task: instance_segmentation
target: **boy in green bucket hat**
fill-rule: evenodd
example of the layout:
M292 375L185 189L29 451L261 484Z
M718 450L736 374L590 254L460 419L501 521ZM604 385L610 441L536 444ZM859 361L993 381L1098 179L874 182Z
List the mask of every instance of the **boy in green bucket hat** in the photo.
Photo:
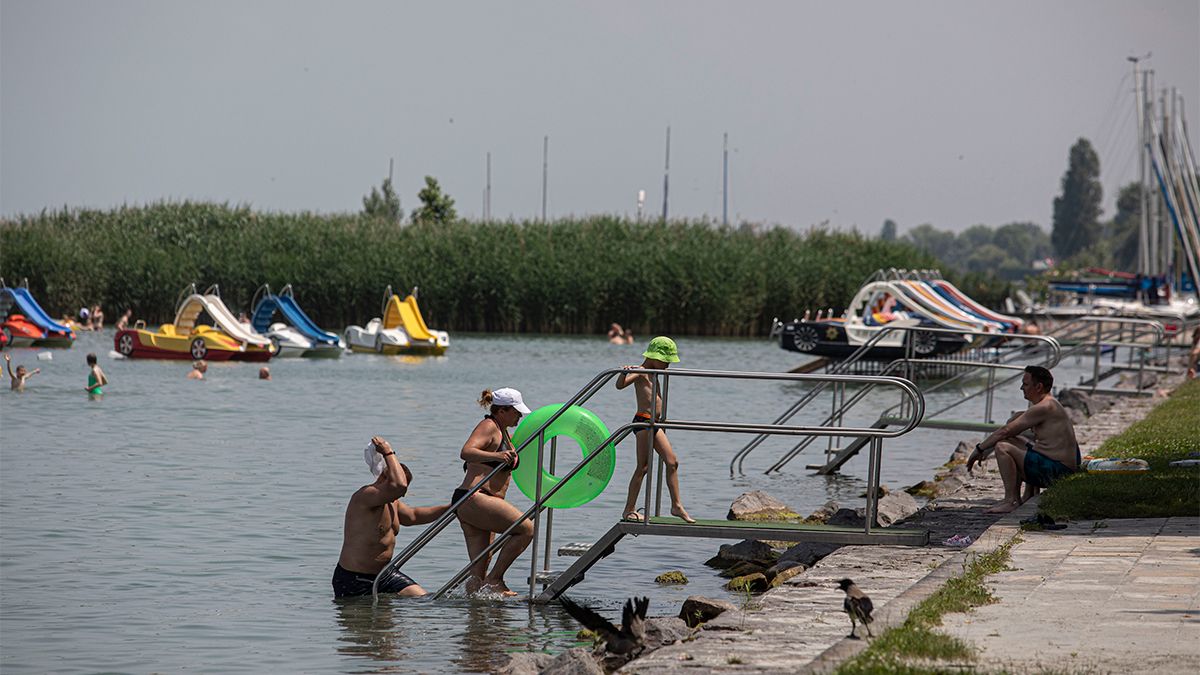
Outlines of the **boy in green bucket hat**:
M631 479L623 519L631 521L644 522L644 517L635 508L643 479L649 469L651 447L658 453L666 467L666 478L671 501L670 513L689 523L695 522L681 504L678 475L678 460L664 431L656 429L652 443L651 430L647 428L636 433L637 465ZM637 402L637 410L633 423L649 423L653 418L662 416L662 399L653 395L653 376L643 373L621 373L616 380L616 389L623 389L630 385L634 385ZM627 369L639 368L653 370L665 370L669 364L679 362L677 346L671 338L660 336L653 338L644 354L644 362L639 366L623 366Z

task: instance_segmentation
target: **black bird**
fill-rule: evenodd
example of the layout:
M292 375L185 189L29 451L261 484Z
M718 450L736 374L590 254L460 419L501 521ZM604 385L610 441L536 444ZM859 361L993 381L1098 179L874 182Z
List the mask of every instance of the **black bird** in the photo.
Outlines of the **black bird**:
M850 617L852 624L851 638L857 639L856 630L856 622L861 622L867 630L868 637L873 637L869 626L873 621L871 614L873 610L873 604L870 598L861 591L851 579L845 578L838 583L839 588L844 591L846 595L843 605L844 610Z
M587 607L577 604L564 596L559 599L565 610L584 627L597 633L605 640L607 651L617 654L630 654L642 650L644 637L645 622L649 601L648 597L628 599L623 608L622 625L619 629L606 619Z

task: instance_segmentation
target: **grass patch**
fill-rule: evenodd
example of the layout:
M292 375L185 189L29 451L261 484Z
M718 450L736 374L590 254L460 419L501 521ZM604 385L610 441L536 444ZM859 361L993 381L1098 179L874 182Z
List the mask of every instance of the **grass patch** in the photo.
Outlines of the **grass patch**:
M1188 458L1189 453L1200 451L1200 380L1192 380L1181 385L1170 398L1156 407L1142 420L1133 424L1124 432L1107 440L1094 454L1099 457L1141 458L1149 463L1150 471L1143 474L1112 475L1078 473L1058 482L1042 493L1038 509L1054 518L1133 518L1193 516L1200 511L1200 481L1196 467L1171 468L1168 462Z
M947 581L939 590L916 606L909 614L902 626L888 630L872 642L869 647L837 669L837 675L851 675L885 673L905 674L915 673L960 672L958 668L943 670L925 665L912 665L910 661L940 661L953 660L958 662L974 660L974 650L967 644L956 638L934 631L935 627L941 625L941 617L947 613L968 611L975 607L995 602L994 598L983 583L985 578L1007 568L1011 547L1020 540L1014 539L990 553L977 557L965 566L962 574Z

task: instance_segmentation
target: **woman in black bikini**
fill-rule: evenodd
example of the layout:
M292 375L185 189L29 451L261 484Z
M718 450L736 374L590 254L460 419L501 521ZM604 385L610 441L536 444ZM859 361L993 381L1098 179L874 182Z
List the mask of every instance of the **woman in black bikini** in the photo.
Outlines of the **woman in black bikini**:
M519 461L507 430L517 425L523 414L531 411L523 402L520 392L510 387L493 391L483 390L479 404L490 412L476 426L461 450L465 474L462 484L454 493L452 503L456 503L468 490L486 477L498 466L505 466L458 508L457 515L464 534L469 557L473 559L492 543L495 534L504 531L521 516L521 511L505 500L512 470ZM490 556L479 560L472 568L466 584L468 593L474 593L482 589L508 596L517 595L504 584L504 574L516 559L530 544L533 533L532 521L525 520L513 531L512 535L500 549L491 572L487 570Z

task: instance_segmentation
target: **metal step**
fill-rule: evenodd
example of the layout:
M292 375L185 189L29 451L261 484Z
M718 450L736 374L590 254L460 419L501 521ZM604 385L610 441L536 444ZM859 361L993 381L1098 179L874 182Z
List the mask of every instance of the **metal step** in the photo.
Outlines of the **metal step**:
M544 585L548 585L554 583L562 573L561 571L541 570L536 573L535 578L537 583ZM527 576L525 583L529 584L529 579Z
M568 543L559 547L558 552L558 556L571 556L576 557L584 555L590 550L593 544L588 542L579 542L577 543Z

